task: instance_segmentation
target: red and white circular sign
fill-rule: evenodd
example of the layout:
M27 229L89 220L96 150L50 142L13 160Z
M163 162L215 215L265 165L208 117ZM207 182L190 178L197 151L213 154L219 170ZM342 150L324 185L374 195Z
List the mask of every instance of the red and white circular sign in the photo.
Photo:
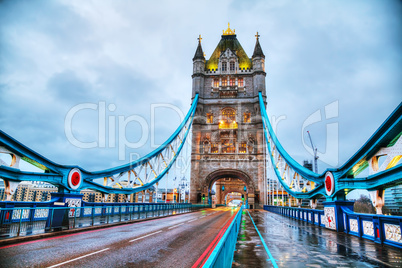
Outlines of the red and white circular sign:
M335 183L334 178L332 173L328 171L325 175L325 190L327 195L330 196L334 193L335 187Z
M72 168L74 169L70 170L68 177L68 184L71 189L75 190L79 188L81 184L82 180L82 176L80 170L77 168Z

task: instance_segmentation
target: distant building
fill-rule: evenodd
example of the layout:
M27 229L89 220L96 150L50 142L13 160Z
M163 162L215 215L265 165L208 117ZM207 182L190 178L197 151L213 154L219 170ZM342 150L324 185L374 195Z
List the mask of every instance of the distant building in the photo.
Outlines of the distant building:
M3 180L0 180L0 201L2 201L6 199L5 191L4 182Z
M309 162L308 160L304 160L303 163L303 167L304 167L312 171L313 171L313 166L311 161Z
M151 187L150 189L130 195L122 194L108 194L107 197L106 202L111 203L115 203L136 202L143 203L160 202L165 202L166 199L168 203L179 202L188 202L189 198L189 188L187 184L182 181L178 188L168 189L166 193L166 189L160 188L157 193L155 189ZM26 181L20 183L11 199L12 201L35 202L51 201L51 193L59 192L56 186L43 182L36 182ZM104 202L104 195L100 192L88 189L84 189L79 193L83 194L82 200L85 202L95 202L97 203ZM0 200L2 201L6 200L4 182L0 179Z
M56 192L58 191L57 187L53 186L53 185L42 182L22 182L18 185L17 189L12 197L12 201L36 202L39 202L50 201L51 197L51 193Z
M35 202L42 202L51 200L51 193L59 192L56 186L44 182L30 181L26 181L20 183L17 188L11 199L12 201ZM88 189L80 191L83 195L83 201L88 202L103 202L102 193ZM108 197L107 202L126 202L127 198L125 194L109 194ZM4 181L0 180L0 200L6 200Z
M317 200L317 205L316 209L323 209L323 202L327 201L325 200L327 199L323 196ZM313 166L312 161L304 160L303 162L303 166L311 171L313 171ZM302 207L310 208L310 199L302 199Z
M399 186L392 187L385 190L384 197L385 206L390 210L391 214L396 215L402 215L402 185L397 185Z

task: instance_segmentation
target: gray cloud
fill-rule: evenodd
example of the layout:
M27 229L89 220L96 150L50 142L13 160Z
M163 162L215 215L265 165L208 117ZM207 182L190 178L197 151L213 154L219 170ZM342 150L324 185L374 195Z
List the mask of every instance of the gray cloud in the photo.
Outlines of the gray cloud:
M47 88L50 94L54 94L56 99L63 100L70 100L76 102L77 100L81 101L85 101L91 94L91 85L86 81L78 77L73 71L69 70L65 70L64 72L58 73L53 74L49 79L47 83Z

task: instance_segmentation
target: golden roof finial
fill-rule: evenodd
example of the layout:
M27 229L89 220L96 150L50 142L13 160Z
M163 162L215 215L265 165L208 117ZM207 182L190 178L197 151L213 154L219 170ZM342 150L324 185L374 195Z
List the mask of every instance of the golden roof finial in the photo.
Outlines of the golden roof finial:
M255 36L257 40L258 40L260 36L258 32L258 30Z
M201 36L201 35L199 35L199 38L197 38L199 42L200 44L202 39Z
M235 35L235 30L232 31L230 28L230 24L228 21L228 27L226 31L224 29L223 31L223 35Z

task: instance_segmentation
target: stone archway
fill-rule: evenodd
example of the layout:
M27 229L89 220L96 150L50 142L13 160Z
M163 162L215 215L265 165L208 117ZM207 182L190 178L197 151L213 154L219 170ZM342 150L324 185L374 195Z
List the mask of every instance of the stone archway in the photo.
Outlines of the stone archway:
M237 191L229 190L231 191L226 192L223 196L224 201L226 205L227 205L234 200L244 201L244 199L242 200L241 198L244 193Z
M208 174L204 181L204 185L203 186L210 188L215 181L226 177L233 177L241 180L254 191L256 188L253 181L250 176L246 173L240 170L232 169L219 169Z
M203 189L202 194L206 197L211 198L211 188L215 182L220 182L218 189L218 186L216 190L216 194L218 197L218 204L222 204L222 196L224 195L220 189L221 185L226 185L226 192L238 192L244 195L246 201L252 208L254 205L254 198L255 194L256 186L253 181L248 174L243 171L234 169L223 169L214 171L207 175L204 181L202 189ZM229 181L225 183L223 180L221 183L220 180L228 178L232 178L243 183L241 187L238 185L234 185ZM244 185L246 187L244 190Z

